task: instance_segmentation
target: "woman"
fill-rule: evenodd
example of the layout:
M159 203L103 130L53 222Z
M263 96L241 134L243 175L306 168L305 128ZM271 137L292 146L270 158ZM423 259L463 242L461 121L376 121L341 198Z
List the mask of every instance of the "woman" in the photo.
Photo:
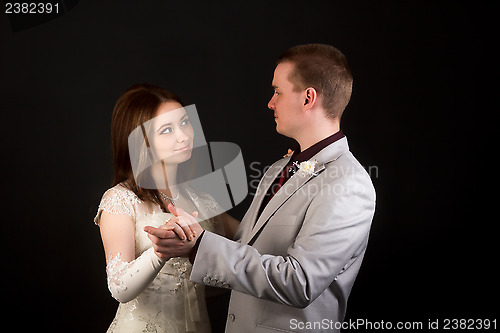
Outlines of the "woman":
M107 332L211 332L205 303L203 286L189 281L191 263L185 258L171 258L168 262L157 257L151 242L143 230L146 225L172 229L185 241L196 241L196 232L187 225L171 225L166 223L174 216L169 211L175 212L174 205L188 211L197 211L201 227L232 237L238 222L225 213L213 218L213 209L218 206L211 196L195 192L181 180L189 170L184 165L192 156L194 131L181 100L171 92L155 86L143 84L132 86L119 98L113 111L112 126L112 143L114 163L114 186L104 193L94 221L100 226L101 236L106 256L108 287L113 297L120 302L117 313ZM141 142L137 144L130 140L132 131L140 136ZM136 147L128 147L130 143Z

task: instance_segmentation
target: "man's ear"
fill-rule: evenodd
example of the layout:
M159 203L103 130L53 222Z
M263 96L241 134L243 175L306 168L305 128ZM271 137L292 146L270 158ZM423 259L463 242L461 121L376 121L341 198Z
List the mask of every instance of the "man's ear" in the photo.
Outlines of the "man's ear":
M305 89L304 94L304 107L308 109L312 108L317 102L317 100L318 98L316 89L312 87L308 87L310 88Z

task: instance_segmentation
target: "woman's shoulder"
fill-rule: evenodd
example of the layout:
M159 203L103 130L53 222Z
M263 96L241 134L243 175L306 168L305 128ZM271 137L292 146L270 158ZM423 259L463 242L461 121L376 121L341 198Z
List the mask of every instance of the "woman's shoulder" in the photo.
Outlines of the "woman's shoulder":
M111 200L125 202L132 204L140 203L141 201L137 195L129 188L125 182L121 182L105 191L102 198L104 200Z
M135 219L135 206L141 203L141 201L135 193L127 187L127 185L123 182L112 187L105 191L103 195L99 205L97 214L94 221L98 225L102 211L105 211L114 214L126 214Z

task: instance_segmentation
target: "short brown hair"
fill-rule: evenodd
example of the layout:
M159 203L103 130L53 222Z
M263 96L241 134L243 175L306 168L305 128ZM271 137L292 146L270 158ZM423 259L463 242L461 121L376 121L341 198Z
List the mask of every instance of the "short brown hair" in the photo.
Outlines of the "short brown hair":
M128 146L128 137L132 131L154 117L160 105L165 102L174 101L184 106L180 98L170 91L150 84L136 84L127 89L118 99L114 108L111 126L111 133L114 168L114 174L113 185L125 182L125 186L131 190L141 199L159 204L163 211L167 211L162 201L158 190L141 188L136 182L133 176L132 168Z
M337 49L331 45L319 44L306 44L293 47L285 51L278 59L277 64L284 62L292 62L295 66L288 79L295 85L295 91L303 90L309 87L313 87L322 99L323 108L325 109L327 117L332 118L340 118L350 99L352 91L353 78L347 63L346 57Z

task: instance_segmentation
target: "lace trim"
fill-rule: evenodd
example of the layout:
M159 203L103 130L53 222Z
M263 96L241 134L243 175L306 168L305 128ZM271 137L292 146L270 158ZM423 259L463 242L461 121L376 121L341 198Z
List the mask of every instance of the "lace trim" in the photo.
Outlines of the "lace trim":
M117 294L126 290L127 288L122 279L127 270L131 268L135 262L135 260L128 262L122 260L119 253L114 257L110 254L106 262L106 268L108 289L109 289L112 295Z
M122 260L120 251L118 254L113 257L110 253L106 263L107 282L108 288L112 295L115 295L128 289L123 280L123 278L127 271L132 270L136 259L129 262ZM186 281L189 281L192 265L186 258L175 257L166 262L177 272L174 275L176 281L175 286L171 291L176 293L180 291L187 291L185 284ZM198 284L194 283L194 287L197 288Z
M206 193L198 193L194 191L195 190L187 186L186 190L188 194L194 203L198 210L202 212L202 213L206 219L216 216L224 212L224 211L217 202L210 194Z
M101 201L98 208L98 212L94 220L95 224L99 225L100 218L102 211L105 211L114 214L120 215L124 214L128 215L135 220L136 216L135 217L134 205L141 203L141 200L131 191L127 189L120 189L115 187L110 189L105 192Z

